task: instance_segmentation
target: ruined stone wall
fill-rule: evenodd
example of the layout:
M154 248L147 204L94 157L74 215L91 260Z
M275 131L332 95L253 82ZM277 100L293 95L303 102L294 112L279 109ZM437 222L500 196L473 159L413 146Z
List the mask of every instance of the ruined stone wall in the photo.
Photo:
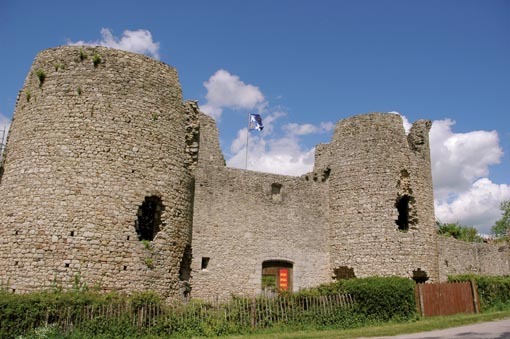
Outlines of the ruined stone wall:
M455 239L451 237L438 236L439 261L440 277L441 281L446 281L448 275L467 274L469 273L494 276L501 275L510 275L510 249L507 243L471 243Z
M297 178L208 166L199 168L196 176L194 227L193 232L193 259L192 297L228 296L232 294L258 294L261 290L262 262L268 260L284 260L293 264L293 289L297 290L330 281L329 258L327 246L327 205L326 196L323 192L325 184ZM273 183L282 184L281 193L275 197L271 192ZM210 258L206 269L201 269L201 260L204 257Z
M431 122L419 121L405 134L400 116L376 113L352 117L338 122L332 141L317 146L314 171L299 177L293 177L226 168L214 119L200 113L196 101L183 102L177 74L173 68L145 56L99 47L67 47L44 50L36 57L19 95L9 136L0 187L0 283L18 293L55 285L70 287L78 274L83 282L110 290L130 291L152 289L170 298L182 294L191 278L193 297L227 297L233 294L253 295L261 291L262 263L268 259L292 263L292 289L296 290L332 281L333 274L353 272L358 277L378 275L412 277L416 270L425 271L432 282L457 273L510 274L508 246L465 243L436 236L428 134ZM147 209L157 213L159 231L152 240L140 241L140 224L146 216L143 207L148 198L162 203ZM201 262L208 257L206 268Z
M308 287L331 281L327 243L327 182L308 180L304 177L291 177L229 168L214 165L219 163L221 151L217 142L217 131L213 121L209 117L201 116L201 129L205 120L209 127L207 136L201 132L201 147L199 157L199 164L196 175L193 238L192 297L227 297L232 294L245 295L261 293L262 262L266 260L284 260L293 264L293 290ZM272 188L273 183L281 185L280 193L275 195ZM202 258L210 258L207 267L202 269ZM207 151L204 156L206 160L202 161L202 144Z
M222 152L220 148L218 131L217 128L216 123L213 118L202 113L199 115L200 129L200 145L199 156L201 164L208 165L218 166L222 167L226 165L224 157Z
M329 207L331 264L332 268L352 268L357 278L376 275L386 276L393 275L412 277L415 270L425 271L432 280L438 280L436 236L433 203L433 196L428 139L429 121L419 121L414 124L409 136L405 134L401 117L397 115L373 113L351 117L338 123L331 143L322 147L318 164L330 170L329 189ZM399 218L396 202L404 196L409 197L408 210L408 230L399 230L396 222ZM316 167L315 172L321 169Z
M191 156L187 153L187 126L190 122L183 107L181 91L176 71L171 67L142 55L99 47L61 47L43 51L37 55L18 98L7 146L5 169L0 188L0 280L15 292L24 292L55 284L69 287L77 274L90 286L97 284L105 289L135 290L155 289L168 297L178 292L180 279L187 278L186 265L180 267L191 238L193 180L189 168ZM164 208L161 214L161 230L153 240L145 244L139 241L135 226L140 208L146 197L160 197Z

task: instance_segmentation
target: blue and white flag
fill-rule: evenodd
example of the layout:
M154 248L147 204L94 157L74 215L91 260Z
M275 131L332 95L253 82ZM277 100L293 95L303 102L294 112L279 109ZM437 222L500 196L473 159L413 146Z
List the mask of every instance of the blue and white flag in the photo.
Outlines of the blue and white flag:
M263 125L261 116L258 114L250 114L250 117L249 130L254 130L262 131L264 127Z

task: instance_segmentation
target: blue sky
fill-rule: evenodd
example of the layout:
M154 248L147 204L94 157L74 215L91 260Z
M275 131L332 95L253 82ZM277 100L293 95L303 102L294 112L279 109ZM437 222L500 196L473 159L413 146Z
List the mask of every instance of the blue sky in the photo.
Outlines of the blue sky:
M14 110L16 98L35 55L42 49L73 43L101 44L147 54L173 66L178 70L185 99L197 99L204 110L217 119L222 147L230 166L244 167L246 113L260 112L267 127L262 133L251 133L249 169L298 175L312 169L314 144L329 141L333 125L340 119L360 113L396 111L412 122L418 119L434 120L431 136L436 206L436 214L441 221L458 221L486 233L499 215L499 201L510 199L510 113L510 1L504 1L306 1L138 1L36 1L0 0L0 63L2 78L0 82L0 124L6 125Z

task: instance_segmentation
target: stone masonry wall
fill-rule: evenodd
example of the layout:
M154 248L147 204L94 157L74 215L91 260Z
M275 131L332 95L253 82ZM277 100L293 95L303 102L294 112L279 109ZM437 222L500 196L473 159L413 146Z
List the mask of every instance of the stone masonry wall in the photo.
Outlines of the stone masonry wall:
M319 180L315 181L305 177L292 177L227 168L225 167L218 141L218 134L214 120L202 114L200 118L201 126L199 163L196 175L193 238L192 297L227 297L232 294L251 295L261 293L262 262L266 260L283 260L293 263L293 290L308 287L331 281L327 243L327 183ZM272 184L281 184L280 194L272 194ZM206 269L201 268L202 257L210 258Z
M186 276L186 265L180 266L191 240L193 181L189 167L190 155L186 153L186 126L191 123L183 107L181 90L175 69L145 56L101 47L61 47L43 51L37 55L18 98L7 146L5 169L0 188L0 280L15 292L30 291L54 284L69 287L77 274L88 286L97 285L106 290L117 289L126 291L154 289L166 296L175 295ZM145 244L139 241L135 226L140 208L146 197L159 197L164 207L161 216L161 230L152 241Z
M261 293L262 262L268 260L284 260L293 264L293 289L297 290L331 281L327 243L327 203L324 191L327 185L321 182L307 181L303 178L290 177L219 167L199 165L196 179L194 225L193 232L193 259L192 297L227 297L232 294L241 295L251 295ZM272 195L272 185L275 183L282 185L280 194ZM207 268L201 269L201 257L210 258Z
M498 244L496 243L491 244L481 243L470 243L458 240L451 237L439 236L438 238L440 278L442 282L447 280L448 275L467 274L469 273L494 276L501 275L510 275L510 249L507 243Z
M432 280L438 280L436 234L433 204L433 198L428 139L429 121L419 121L414 124L409 136L405 134L401 117L397 115L373 113L351 117L338 123L331 143L322 147L318 163L330 170L329 188L331 265L333 269L342 267L354 269L354 273L357 277L394 275L412 277L415 270L425 271ZM409 197L409 228L405 231L399 230L396 221L398 219L397 200L404 196Z
M425 272L431 281L444 280L448 274L477 273L496 275L510 273L508 246L465 243L437 236L435 221L428 135L431 122L422 120L415 122L407 136L399 115L374 113L344 119L337 124L332 142L316 146L315 169L299 178L227 168L219 145L218 130L213 119L201 113L195 101L183 102L177 74L173 68L145 56L101 47L67 47L44 50L36 57L19 95L8 140L0 186L0 283L17 293L35 290L53 285L70 287L77 276L89 286L97 285L104 290L130 291L152 289L169 298L183 296L192 282L192 296L205 298L256 294L261 292L262 263L268 259L292 264L292 287L294 291L332 281L334 274L353 272L357 277L396 275L412 278L416 271ZM140 241L139 225L146 220L158 220L160 229L152 240ZM162 203L148 208L147 201Z

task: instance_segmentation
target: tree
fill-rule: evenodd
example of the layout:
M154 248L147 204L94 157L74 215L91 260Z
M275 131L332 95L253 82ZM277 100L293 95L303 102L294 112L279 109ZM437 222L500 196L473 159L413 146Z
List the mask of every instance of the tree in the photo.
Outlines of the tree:
M442 223L437 220L438 232L439 234L443 234L454 238L460 240L468 242L482 242L483 240L479 234L476 228L471 226L471 227L461 225L457 222L458 223Z
M504 201L500 204L500 208L503 213L502 217L492 226L491 230L492 234L496 236L497 237L503 237L508 236L508 232L510 228L510 200L506 200L508 201Z

